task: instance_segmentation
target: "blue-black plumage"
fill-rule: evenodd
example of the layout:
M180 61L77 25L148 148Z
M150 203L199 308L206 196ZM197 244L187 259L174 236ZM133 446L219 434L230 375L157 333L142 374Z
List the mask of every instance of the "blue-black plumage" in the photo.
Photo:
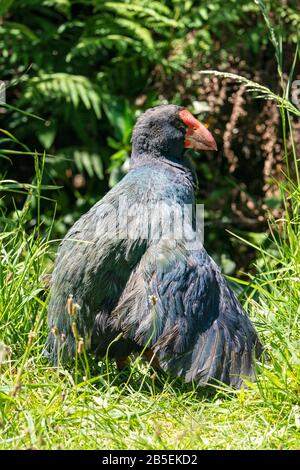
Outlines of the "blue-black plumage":
M193 168L185 153L185 148L216 150L216 145L211 133L185 109L174 105L163 105L148 110L140 116L133 131L131 165L128 174L95 205L74 224L60 245L53 274L48 316L49 333L45 350L52 361L71 359L75 355L77 338L82 337L86 348L101 356L107 355L120 361L134 352L145 350L155 355L156 362L162 369L189 382L194 381L204 385L217 380L240 388L244 378L252 378L255 355L259 353L260 347L255 329L215 263L208 255L196 234L192 246L185 236L177 237L163 230L167 214L186 205L194 208L196 179ZM163 203L163 218L150 210L145 219L145 208L152 207ZM194 233L194 211L187 222L187 231ZM130 228L135 236L129 236Z

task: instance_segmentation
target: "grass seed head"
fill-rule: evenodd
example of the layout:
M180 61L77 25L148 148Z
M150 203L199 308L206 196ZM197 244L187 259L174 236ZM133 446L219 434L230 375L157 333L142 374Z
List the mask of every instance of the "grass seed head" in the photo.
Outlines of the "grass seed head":
M158 300L156 296L154 295L149 295L149 301L154 307L157 303L157 299Z
M51 331L52 333L55 337L59 337L59 330L57 326L53 326L55 327L52 327Z
M78 354L82 354L84 351L84 339L81 337L80 337L78 342L77 349Z
M30 331L28 337L28 345L31 345L32 344L34 339L37 337L37 333L33 331Z
M73 323L72 321L72 325L71 327L73 335L76 341L80 340L79 339L79 335L77 326L75 320Z

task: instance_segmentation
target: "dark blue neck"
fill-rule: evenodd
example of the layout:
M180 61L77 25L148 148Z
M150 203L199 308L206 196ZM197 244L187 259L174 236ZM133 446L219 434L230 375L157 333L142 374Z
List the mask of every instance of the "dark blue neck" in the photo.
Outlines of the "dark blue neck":
M167 158L161 157L157 158L149 157L149 155L145 155L141 158L140 156L134 156L132 153L130 164L130 171L142 167L148 167L150 172L152 169L159 170L165 173L172 175L172 179L177 183L181 182L185 184L191 185L194 190L196 189L197 185L197 176L194 168L191 161L187 157L179 160L172 158Z

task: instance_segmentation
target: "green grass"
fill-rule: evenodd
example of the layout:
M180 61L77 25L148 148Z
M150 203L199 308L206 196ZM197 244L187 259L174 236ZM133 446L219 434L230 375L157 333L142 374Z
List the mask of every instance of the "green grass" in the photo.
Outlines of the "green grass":
M41 356L44 338L46 309L42 300L32 293L41 287L35 283L34 273L30 278L30 268L21 263L13 283L23 276L21 289L11 291L12 302L1 320L3 338L11 349L2 364L0 387L1 419L0 448L78 449L242 449L299 448L300 442L299 403L300 368L296 340L299 336L299 326L295 325L298 313L294 308L295 299L289 296L297 293L290 289L271 293L271 299L266 294L260 302L250 300L253 311L260 310L257 323L270 356L266 363L258 373L258 382L246 390L236 391L221 389L212 394L177 382L171 383L166 376L155 378L139 359L134 365L131 377L119 375L111 364L97 366L91 359L92 379L84 379L82 367L78 369L77 384L74 370L55 369L49 366ZM19 309L21 298L23 306Z

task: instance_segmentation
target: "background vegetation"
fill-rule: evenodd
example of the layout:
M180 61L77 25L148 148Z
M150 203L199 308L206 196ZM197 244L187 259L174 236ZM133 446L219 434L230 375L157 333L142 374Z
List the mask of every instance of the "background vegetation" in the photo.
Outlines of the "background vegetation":
M297 1L272 0L268 2L244 0L213 1L171 0L162 2L82 0L1 0L0 5L0 79L7 82L7 104L1 107L0 182L0 448L300 448L300 374L299 337L300 229L299 210L300 198L298 165L300 140L299 111L290 101L291 81L300 77L297 31L300 21ZM218 155L203 154L196 161L199 183L199 201L206 203L206 247L234 281L246 308L254 320L266 349L265 362L258 365L258 380L246 390L234 391L221 387L212 396L196 388L171 381L166 377L153 378L139 358L134 362L131 375L125 378L117 374L112 364L98 364L81 356L74 371L50 368L42 355L46 326L47 294L47 275L51 270L57 239L62 237L70 225L111 187L124 173L130 150L130 135L136 116L146 108L164 102L182 103L207 123L217 138L219 149ZM268 88L232 77L227 73L237 73ZM221 75L200 75L198 70L221 70ZM255 100L246 90L264 98Z
M218 155L202 155L197 161L200 201L205 203L207 214L206 240L209 250L223 266L226 272L247 271L255 253L251 250L238 245L225 229L233 227L256 240L267 231L266 213L270 208L279 216L281 207L280 194L272 178L281 178L283 155L281 126L275 104L248 100L244 88L227 79L199 76L197 71L208 68L237 73L269 86L276 92L280 89L276 59L258 3L251 0L211 0L168 0L150 3L145 0L106 1L102 0L2 0L0 10L2 17L0 24L0 79L8 81L7 103L43 119L36 119L13 110L1 109L1 127L10 131L29 149L47 153L44 183L62 186L63 190L48 194L58 202L53 235L61 237L77 218L105 193L120 177L121 167L130 153L130 135L136 116L146 108L166 101L186 105L207 123L216 136L219 147ZM270 14L284 43L284 70L287 74L292 66L300 19L298 1L270 0L269 5ZM23 154L24 148L19 147L20 154L10 154L11 161L2 162L2 175L26 183L31 182L35 171L33 159ZM48 203L42 206L44 224L50 227L54 208ZM19 208L24 200L21 196L15 200Z

